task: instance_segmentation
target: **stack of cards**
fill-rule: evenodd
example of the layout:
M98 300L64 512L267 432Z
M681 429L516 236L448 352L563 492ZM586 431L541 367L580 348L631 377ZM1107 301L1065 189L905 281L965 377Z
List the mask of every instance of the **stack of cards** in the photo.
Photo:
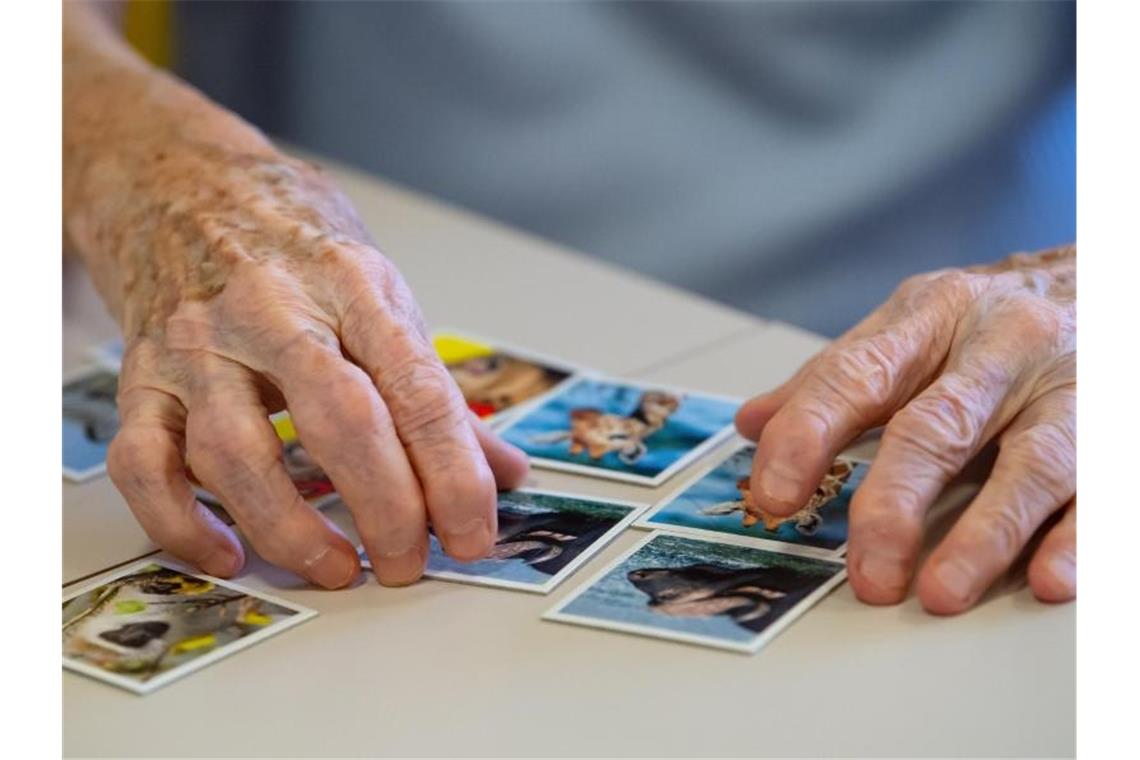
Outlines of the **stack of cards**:
M749 483L756 447L740 440L727 454L701 469L656 506L533 488L498 494L498 541L487 559L465 564L449 558L432 535L426 577L546 595L630 526L653 531L547 612L544 619L753 653L846 578L844 557L849 499L866 473L867 463L839 458L806 506L791 516L770 515L757 506ZM730 436L737 400L602 376L532 351L445 330L432 336L437 351L472 409L530 457L535 466L647 486L659 486ZM64 604L63 641L65 666L143 693L316 614L312 611L171 565L143 562L73 595ZM102 472L107 445L118 427L115 397L122 346L113 344L96 349L101 366L76 375L64 385L64 473L78 480ZM304 449L287 411L270 417L283 446L283 460L298 491L316 507L336 499L333 483ZM224 507L210 492L199 486L198 497L224 514ZM369 567L366 548L359 547L362 563Z

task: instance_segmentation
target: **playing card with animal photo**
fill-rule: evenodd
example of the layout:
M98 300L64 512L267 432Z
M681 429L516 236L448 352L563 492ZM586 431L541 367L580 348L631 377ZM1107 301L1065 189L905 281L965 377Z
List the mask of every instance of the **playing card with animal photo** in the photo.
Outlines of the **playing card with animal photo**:
M737 400L613 379L586 375L536 401L501 428L502 437L528 454L536 465L653 486L658 485L731 432Z
M498 494L498 538L488 557L474 562L459 562L446 555L434 534L430 538L430 548L425 575L432 578L543 593L551 591L628 526L642 506L625 502L533 489L522 489ZM361 557L368 567L367 557Z
M187 674L315 616L315 611L211 577L192 573L164 561L144 560L68 596L63 602L62 627L64 667L138 693L148 693Z
M487 422L499 422L527 402L561 385L576 373L576 369L565 362L540 355L536 352L447 330L434 332L432 336L433 345L447 369L459 387L470 409Z
M583 586L544 615L545 619L744 652L756 652L846 578L846 567L839 562L765 550L734 540L713 542L655 531L588 581Z
M119 427L119 418L116 400L118 376L107 368L96 367L84 370L64 383L62 390L62 445L63 473L69 480L82 481L103 473L108 448Z
M835 557L842 554L847 540L849 503L867 471L869 464L845 457L837 458L807 503L799 510L788 516L775 515L758 508L749 485L756 448L754 444L743 444L638 518L637 527L693 534L715 540L726 534L754 539L758 545L781 544L789 550L816 556Z

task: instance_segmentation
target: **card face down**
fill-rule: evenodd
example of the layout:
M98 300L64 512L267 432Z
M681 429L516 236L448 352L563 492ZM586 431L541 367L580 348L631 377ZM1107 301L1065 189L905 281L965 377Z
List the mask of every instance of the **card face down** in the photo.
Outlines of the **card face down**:
M756 447L752 444L744 444L690 481L677 492L639 518L636 527L686 533L717 540L724 534L754 539L757 545L827 558L841 556L846 545L848 528L848 511L851 497L864 478L868 468L867 463L843 457L837 458L806 506L792 515L784 517L763 512L755 505L749 483Z
M450 331L436 331L432 337L433 345L462 393L470 409L482 419L492 423L501 421L521 405L559 386L575 374L575 369L568 364L524 349L506 346Z
M714 543L655 531L545 615L544 619L686 642L743 652L755 652L846 578L846 567L839 562L780 553L734 543Z
M625 381L583 376L539 399L505 424L501 431L503 438L526 452L537 466L656 486L730 433L738 401L703 394L683 392Z
M118 378L114 372L103 368L90 368L62 385L62 443L63 473L69 479L76 481L86 480L104 472L107 450L119 427L119 419L116 399Z
M498 494L498 539L488 558L474 562L459 562L446 555L436 537L431 535L426 577L546 594L552 590L629 525L642 506L624 502L532 489L524 489ZM362 559L368 567L367 559L362 553Z
M314 611L212 577L190 573L166 563L143 560L107 579L85 588L66 598L63 604L62 627L64 667L138 693L148 693L180 677L317 615Z

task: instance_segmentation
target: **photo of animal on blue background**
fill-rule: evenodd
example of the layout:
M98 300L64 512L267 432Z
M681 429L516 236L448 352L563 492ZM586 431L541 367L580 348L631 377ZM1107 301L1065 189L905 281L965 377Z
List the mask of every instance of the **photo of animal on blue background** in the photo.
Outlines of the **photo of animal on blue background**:
M731 431L731 426L738 402L697 393L685 393L627 382L583 377L535 404L502 430L503 438L526 452L537 465L653 485L660 483Z
M846 578L843 563L770 551L735 543L718 543L655 532L547 614L545 619L641 634L742 651L755 651Z
M835 461L806 505L790 516L779 516L762 511L755 503L749 483L756 447L748 443L737 449L706 473L699 475L678 493L648 512L638 522L638 526L704 534L713 538L718 534L728 534L808 548L806 552L827 556L840 553L847 542L849 505L853 494L865 477L868 467L866 463L842 457Z
M554 492L527 489L500 493L498 497L498 534L496 543L487 558L473 562L459 562L447 556L435 536L431 536L425 576L441 579L545 593L553 589L591 556L602 548L628 525L641 507L637 505L603 499L589 498Z
M105 459L111 440L118 431L119 423L116 399L118 378L114 372L100 368L93 368L64 384L62 391L62 454L64 475L77 482L105 472Z

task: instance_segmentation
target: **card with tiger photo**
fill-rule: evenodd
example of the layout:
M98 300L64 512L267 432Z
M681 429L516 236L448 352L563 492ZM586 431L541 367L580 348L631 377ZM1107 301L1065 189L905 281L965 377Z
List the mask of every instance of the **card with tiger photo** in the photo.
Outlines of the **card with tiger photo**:
M449 329L433 331L432 342L443 363L459 387L470 409L484 421L494 425L502 422L528 402L565 384L581 371L568 362L527 349Z
M730 537L714 542L659 532L652 533L600 571L544 615L543 619L707 646L753 654L846 579L846 566L840 562L765 550Z
M95 581L65 597L62 608L63 663L66 668L142 695L203 667L314 617L316 611L212 577L187 571L174 562L148 559L135 563L102 580Z
M536 466L591 475L649 486L658 486L731 433L738 400L637 382L586 375L536 400L499 429L503 438L528 454Z
M756 449L754 444L742 442L723 458L698 473L675 493L650 509L635 522L636 527L689 534L715 540L727 534L752 539L757 545L806 555L833 558L843 556L847 542L849 505L853 494L864 479L869 463L843 456L836 459L807 503L793 514L784 516L768 513L758 507L751 491L750 480Z

